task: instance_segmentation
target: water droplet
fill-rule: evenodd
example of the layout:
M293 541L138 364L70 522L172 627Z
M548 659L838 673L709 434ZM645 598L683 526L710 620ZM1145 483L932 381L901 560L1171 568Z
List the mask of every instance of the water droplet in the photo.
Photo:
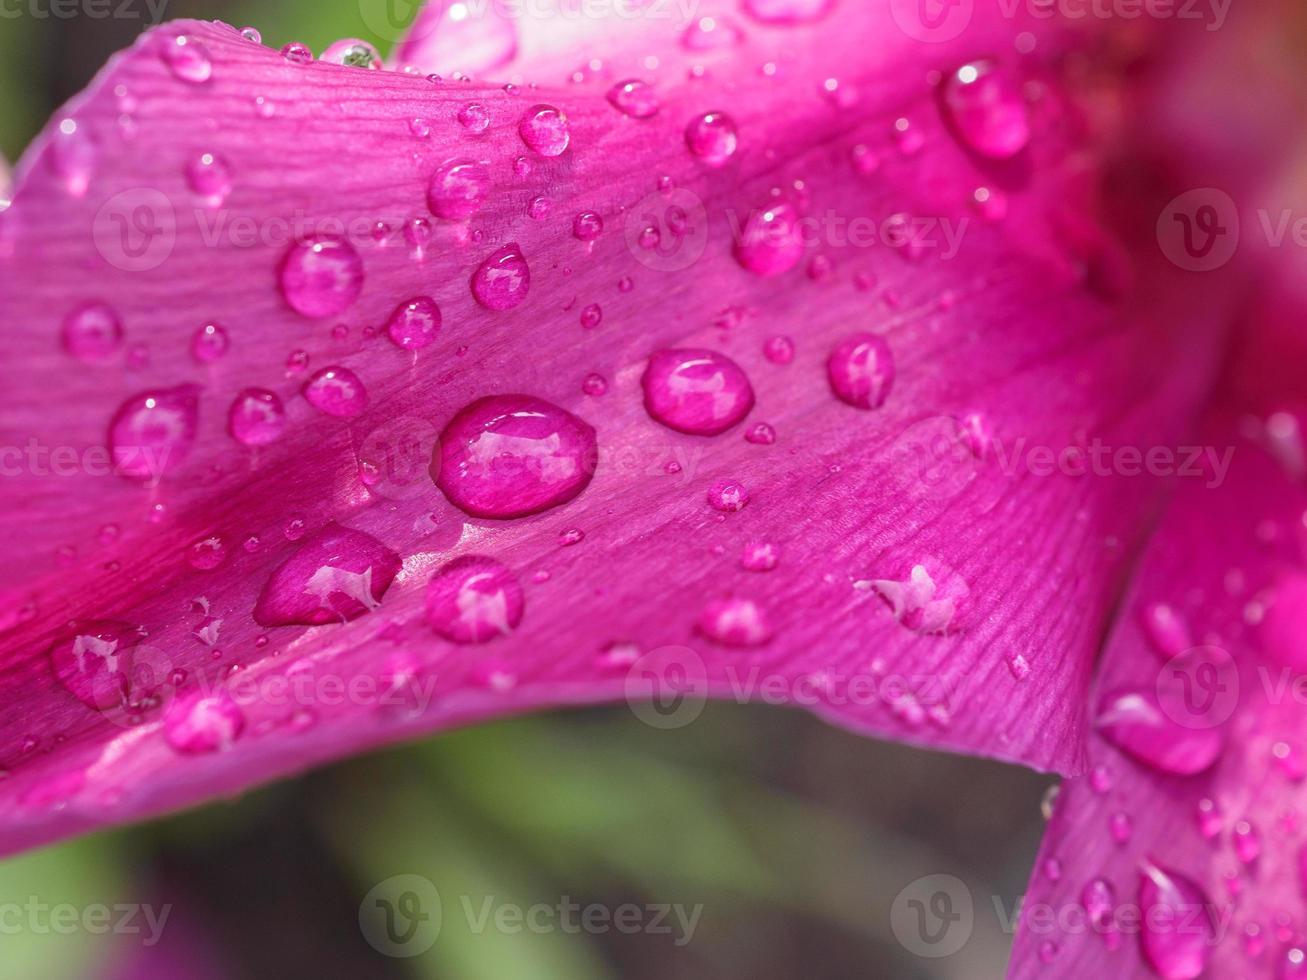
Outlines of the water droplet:
M258 388L246 388L237 394L230 406L228 414L228 430L232 437L245 446L260 446L270 444L280 438L286 428L286 413L281 399L277 394L269 390Z
M582 529L576 528L569 528L560 532L558 539L559 545L563 547L569 547L574 546L582 542L585 537L585 533Z
M767 339L763 347L764 356L772 363L780 365L792 363L795 353L795 345L792 339L783 335L777 335Z
M696 157L713 166L720 166L732 157L738 149L738 130L734 121L728 114L718 111L711 111L692 119L686 128L685 137L688 148Z
M723 480L714 484L708 491L707 499L711 507L721 512L732 513L740 511L748 504L750 497L748 490L744 485L734 480Z
M262 44L262 36L259 30L251 26L247 26L240 29L240 34L247 40L257 44Z
M261 626L305 625L312 626L351 621L377 608L401 567L400 556L371 535L330 523L306 542L274 570L260 595L254 611L254 620Z
M1008 159L1027 147L1031 134L1028 113L1019 88L1006 71L989 62L973 62L960 68L945 81L942 92L943 102L952 125L963 142L973 151L994 159Z
M544 221L552 211L552 203L548 198L542 197L535 197L529 202L527 210L528 217L536 221Z
M323 53L321 60L328 63L373 70L381 69L382 60L376 48L368 42L354 38L340 40L330 45Z
M698 630L708 639L726 646L746 648L761 646L770 641L774 634L769 618L763 609L752 600L741 598L728 598L709 602L702 611L697 623Z
M445 163L434 172L428 187L428 203L431 211L438 217L450 220L463 220L468 218L480 208L489 193L493 183L489 169L482 163L462 160Z
M282 57L290 63L298 65L307 65L313 62L314 58L312 50L306 45L301 42L292 41L284 45L280 50Z
M432 472L438 487L454 505L473 516L502 519L526 516L565 504L582 492L593 477L597 463L596 432L590 425L554 404L526 395L503 395L478 399L458 413L445 428L439 443L439 473Z
M1145 861L1142 868L1139 901L1143 917L1140 942L1144 957L1163 980L1193 980L1205 972L1210 951L1215 945L1207 896L1197 884L1182 875L1159 867L1150 861ZM1176 923L1185 923L1186 928L1176 928Z
M847 338L832 351L827 363L827 374L832 389L839 399L856 408L867 410L880 408L889 396L895 377L894 360L888 344L882 336L860 332Z
M418 139L426 139L430 137L431 133L431 128L429 123L424 118L418 117L414 117L409 122L409 129L412 135Z
M105 303L91 302L77 307L64 320L62 330L62 343L67 352L80 360L91 362L105 360L120 349L123 339L123 330L121 322L115 311Z
M799 211L791 204L777 201L761 211L754 211L746 222L735 244L734 253L737 260L748 271L765 278L781 275L793 269L801 260L806 249L799 223Z
M143 630L125 623L112 621L93 621L80 624L72 635L56 643L50 650L50 661L55 677L66 690L89 707L99 711L118 706L128 701L130 680L133 676L132 651L146 635Z
M213 69L211 58L203 44L185 35L177 35L163 38L160 49L161 57L175 77L192 84L200 84L206 82L212 77Z
M441 311L435 301L427 296L418 296L398 306L388 320L386 328L388 336L395 345L406 350L418 350L429 346L436 338L440 331L442 323Z
M599 237L603 230L604 224L602 217L594 211L582 211L575 216L573 223L573 236L581 241L590 242Z
M477 301L486 308L495 311L505 311L513 308L524 302L530 287L530 270L518 244L512 243L491 254L474 273L472 280L472 292Z
M743 33L739 26L727 18L704 16L693 21L681 35L681 43L687 50L698 51L718 50L737 46L743 39Z
M313 236L291 244L279 271L280 288L286 301L295 311L306 317L319 318L335 316L345 311L358 299L363 287L364 273L362 260L353 246L343 239L327 236Z
M593 329L598 327L602 323L603 317L602 307L598 304L590 304L583 308L580 317L580 323L583 328L588 329Z
M768 572L773 570L778 566L780 550L775 543L758 541L749 543L744 546L740 558L740 565L744 570L752 572Z
M462 107L457 114L457 118L461 126L467 131L474 134L484 133L490 125L490 118L488 113L482 105L475 103L471 103Z
M1111 692L1104 698L1095 721L1096 728L1106 739L1135 760L1159 772L1186 775L1202 772L1213 764L1223 749L1224 737L1218 728L1189 728L1169 718L1153 691L1142 689Z
M746 441L758 445L773 445L776 440L776 433L774 427L765 422L759 422L749 428L745 433Z
M189 453L195 441L198 418L198 388L190 384L174 388L148 391L131 397L120 406L110 423L109 442L117 473L131 478L153 481L180 465Z
M191 338L191 355L196 362L204 364L212 363L222 358L228 351L230 344L228 333L220 324L210 323L199 327Z
M619 82L610 88L607 94L609 103L626 115L638 119L649 118L658 112L660 104L653 86L636 78Z
M1231 838L1235 852L1240 861L1246 865L1254 864L1261 855L1261 837L1255 826L1246 820L1239 820L1232 829Z
M1028 677L1031 672L1031 665L1025 656L1019 653L1011 655L1007 660L1007 665L1011 674L1016 681L1023 681Z
M1133 834L1133 822L1130 816L1124 812L1115 812L1109 820L1109 828L1111 835L1116 843L1123 845L1129 842Z
M458 558L445 565L434 574L427 587L426 614L428 623L437 634L450 641L461 644L482 644L512 632L521 621L524 608L523 592L519 580L507 567L493 558L471 555Z
M692 435L716 435L726 431L743 420L754 407L754 393L748 378L738 365L724 355L709 350L691 349L661 350L652 355L642 378L645 406L651 417L669 428Z
M369 395L360 378L350 369L339 366L332 366L321 369L313 374L303 386L304 397L312 406L330 416L341 418L353 417L362 413L369 405Z
M186 179L192 191L201 197L209 207L220 207L225 201L232 188L232 180L229 167L223 158L213 153L202 153L193 159L186 167Z
M181 695L168 706L163 718L163 732L166 740L173 749L183 754L199 754L229 749L244 731L244 716L230 694L224 691L209 693L195 691Z
M519 134L528 148L545 157L557 157L565 152L570 142L570 134L567 117L555 107L541 104L530 108L519 123Z
M201 571L212 571L224 564L228 555L227 547L220 535L211 535L192 544L187 554L188 563L194 568Z
M596 397L606 394L608 390L608 382L603 376L597 373L592 373L587 375L582 384L582 389L585 394Z

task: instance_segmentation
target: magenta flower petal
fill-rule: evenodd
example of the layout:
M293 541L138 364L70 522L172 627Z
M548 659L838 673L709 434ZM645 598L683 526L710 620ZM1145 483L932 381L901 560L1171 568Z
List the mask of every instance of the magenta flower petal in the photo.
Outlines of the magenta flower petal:
M1202 469L1194 479L1179 480L1173 504L1148 550L1105 655L1099 690L1144 692L1155 718L1128 736L1119 717L1090 741L1091 772L1062 786L1024 906L1026 915L1013 954L1011 977L1163 977L1295 977L1304 961L1302 816L1307 762L1298 656L1307 608L1302 587L1307 493L1302 482L1304 387L1295 367L1307 353L1298 307L1284 321L1259 321L1260 337L1246 340L1231 366L1223 393L1193 444L1206 447ZM1085 893L1112 897L1092 915L1082 914Z
M606 79L524 90L285 58L222 26L179 21L146 36L57 117L23 160L13 206L0 217L0 362L6 478L1 484L3 684L0 852L202 801L398 739L530 709L679 692L799 704L856 730L1070 773L1082 767L1091 661L1153 501L1152 483L1097 471L1094 448L1169 445L1201 395L1227 293L1217 275L1193 283L1148 249L1127 307L1072 125L1073 79L1058 73L1069 40L1054 24L979 12L960 37L923 46L880 5L852 5L789 28L773 3L723 49L673 23L613 31L613 55L658 52L658 113L638 119L611 106ZM1020 156L997 167L959 142L927 75L1012 46L1025 30L1039 37L1036 53L997 65L1047 95ZM125 684L109 664L81 695L50 661L77 623L116 623L135 632ZM708 399L646 403L641 381L661 351L712 351L735 369L690 377ZM485 166L476 209L450 217L432 209L432 179L454 159ZM733 153L700 156L684 135L706 112L730 115ZM755 264L735 241L779 208L786 207L781 239ZM852 337L872 336L836 358L848 403L831 390L830 356ZM431 301L416 332L392 319L418 296ZM483 411L519 397L528 412ZM708 50L708 76L683 81Z

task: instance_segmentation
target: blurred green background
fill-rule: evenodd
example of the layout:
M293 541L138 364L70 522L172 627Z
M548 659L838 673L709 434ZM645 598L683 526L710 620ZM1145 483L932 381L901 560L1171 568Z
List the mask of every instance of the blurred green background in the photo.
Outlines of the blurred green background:
M1042 828L1040 801L1052 780L1014 768L920 752L847 735L798 712L711 703L696 723L675 732L655 731L623 708L588 710L496 724L357 760L173 819L66 844L0 864L0 902L171 906L160 944L146 947L142 935L53 934L0 919L0 978L214 978L448 978L452 980L688 980L748 977L757 980L938 977L971 980L1002 976L1010 942L994 903L1008 910L1025 886ZM42 17L42 0L7 0L0 34L0 148L12 162L57 106L84 86L112 52L132 42L144 20ZM274 4L171 0L166 17L206 17L258 28L271 46L299 39L318 51L339 37L356 36L390 47L369 31L359 6L396 0L279 0ZM678 945L674 934L479 929L467 909L559 904L564 898L613 910L626 903L703 907L691 942ZM976 930L961 952L938 961L916 957L895 941L888 914L895 895L914 878L944 872L965 880L976 898ZM359 926L359 905L374 886L396 874L418 874L437 886L444 908L438 939L420 957L394 958L377 953Z

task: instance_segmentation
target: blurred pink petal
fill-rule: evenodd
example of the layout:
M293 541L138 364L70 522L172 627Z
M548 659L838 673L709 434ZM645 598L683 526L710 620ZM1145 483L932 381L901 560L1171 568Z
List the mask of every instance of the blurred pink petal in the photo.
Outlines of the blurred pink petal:
M523 90L288 59L224 27L180 21L146 36L57 117L23 160L14 206L0 218L0 262L12 287L0 294L1 445L21 448L3 486L2 605L0 852L198 802L379 745L508 713L628 698L652 724L686 723L643 704L694 706L699 695L797 704L859 731L1071 773L1081 768L1091 661L1154 499L1153 480L1100 474L1085 465L1092 448L1174 445L1210 374L1227 288L1221 275L1185 279L1150 245L1128 269L1098 214L1094 155L1068 65L1080 41L1046 21L977 14L959 36L920 43L880 4L845 4L834 14L799 27L755 26L702 77L685 78L704 49L683 44L684 23L614 37L614 71L639 49L659 111L637 89L609 98L618 76ZM719 435L689 435L647 414L640 380L656 352L707 350L726 354L757 396L748 417ZM972 151L940 109L933 83L977 57L993 58L1032 99L1027 148L1001 164ZM127 701L98 712L58 680L48 656L88 621L144 629L131 651L82 643L88 677L115 677L130 651ZM433 466L436 438L462 410L488 396L527 397L526 415L502 415ZM730 378L685 369L667 375L689 418L718 417ZM449 502L482 478L533 491L520 509L498 499L476 519ZM592 428L599 448L593 480L577 479L588 453L567 435ZM474 212L466 222L434 218L429 204L458 198ZM1150 214L1130 186L1115 188L1113 212ZM1039 38L1030 55L1005 54L1024 30Z

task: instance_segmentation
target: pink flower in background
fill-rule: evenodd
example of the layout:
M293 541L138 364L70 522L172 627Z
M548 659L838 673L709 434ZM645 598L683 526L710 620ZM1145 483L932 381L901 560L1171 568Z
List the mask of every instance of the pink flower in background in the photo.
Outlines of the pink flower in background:
M175 21L145 35L52 120L18 165L12 205L0 217L4 568L0 582L0 848L7 852L235 793L346 754L507 714L626 698L662 727L706 696L777 699L868 734L1010 761L1067 776L1027 899L1053 914L1021 918L1012 975L1187 977L1290 974L1302 960L1299 815L1304 533L1300 300L1238 234L1243 200L1278 200L1280 106L1240 116L1244 166L1168 101L1192 66L1262 34L1254 13L1217 38L1120 24L1082 26L1025 12L846 0L721 0L686 13L653 3L607 18L433 4L382 69L370 45L344 40L320 56L220 24Z

